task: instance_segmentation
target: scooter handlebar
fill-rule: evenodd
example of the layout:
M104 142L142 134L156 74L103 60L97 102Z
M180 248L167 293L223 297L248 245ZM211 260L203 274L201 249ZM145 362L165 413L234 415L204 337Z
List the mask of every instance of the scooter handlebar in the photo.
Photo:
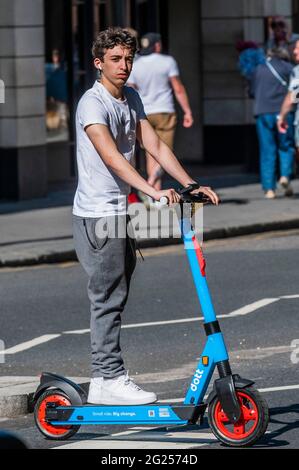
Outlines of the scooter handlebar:
M203 204L211 204L212 202L209 197L202 193L201 193L193 195L191 194L185 195L181 195L181 202L184 203L197 202ZM163 195L159 201L159 206L161 207L165 207L169 205L169 201L168 197L164 196Z
M205 204L211 203L211 201L208 196L202 193L199 193L195 195L187 194L188 195L182 194L181 195L181 203L188 203L195 202ZM169 201L168 197L164 196L162 196L159 201L159 203L160 207L164 207L169 205Z

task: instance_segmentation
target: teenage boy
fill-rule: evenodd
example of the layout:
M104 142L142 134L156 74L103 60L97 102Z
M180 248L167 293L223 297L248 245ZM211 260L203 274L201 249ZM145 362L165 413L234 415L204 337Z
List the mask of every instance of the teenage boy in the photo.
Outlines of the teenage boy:
M100 77L81 99L78 105L76 117L78 181L73 210L73 229L75 246L78 258L89 277L88 292L91 305L91 325L92 375L88 398L88 403L113 405L145 404L157 401L155 393L145 391L138 387L128 375L121 354L120 341L121 315L127 300L131 276L136 264L135 246L132 240L127 234L127 197L131 185L158 201L163 195L169 199L170 204L177 203L181 196L173 189L157 191L142 178L130 163L134 153L136 137L164 169L184 187L195 181L184 170L168 146L163 143L154 131L146 118L141 100L137 92L125 84L130 74L136 49L136 39L125 30L118 28L110 28L99 34L93 45L94 66L100 71ZM208 187L201 187L196 191L206 194L214 204L218 204L218 195ZM121 236L116 237L109 234L109 227L116 225ZM108 234L99 233L98 226L108 226Z

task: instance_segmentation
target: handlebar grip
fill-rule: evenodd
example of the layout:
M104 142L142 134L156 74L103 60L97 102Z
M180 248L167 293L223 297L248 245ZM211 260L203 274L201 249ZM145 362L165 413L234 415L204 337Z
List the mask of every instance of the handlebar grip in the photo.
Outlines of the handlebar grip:
M168 197L164 196L162 196L159 201L160 205L163 206L167 206L169 204L169 200Z

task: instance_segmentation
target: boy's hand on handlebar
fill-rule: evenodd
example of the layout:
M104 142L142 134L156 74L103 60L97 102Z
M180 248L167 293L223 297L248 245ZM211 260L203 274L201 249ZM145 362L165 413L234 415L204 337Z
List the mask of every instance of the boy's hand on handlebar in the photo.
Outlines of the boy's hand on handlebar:
M164 190L156 191L156 193L154 199L158 201L163 197L165 197L168 199L169 203L169 205L177 203L179 203L180 199L180 195L173 189L167 189L169 190Z
M173 189L167 189L169 190L164 190L156 191L154 198L155 200L160 201L161 197L166 197L168 200L170 205L180 202L181 198L180 194L179 194ZM201 193L205 195L213 204L218 205L220 201L219 196L210 187L201 186L197 189L192 191L190 194L196 194Z
M220 201L220 199L216 192L211 189L213 188L209 187L201 186L199 188L191 192L190 194L195 194L202 193L206 195L211 201L213 204L218 205Z

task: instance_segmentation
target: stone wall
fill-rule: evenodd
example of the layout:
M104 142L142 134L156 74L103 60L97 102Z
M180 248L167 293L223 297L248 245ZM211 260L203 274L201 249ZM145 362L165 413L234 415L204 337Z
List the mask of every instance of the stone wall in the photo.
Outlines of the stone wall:
M0 79L5 83L5 103L0 105L0 164L1 174L0 197L15 197L20 199L41 196L45 194L47 185L46 160L45 98L44 47L44 33L43 0L1 0L0 5Z
M202 161L202 111L201 80L201 66L200 49L201 45L200 16L200 2L197 0L188 0L186 9L186 4L180 0L169 0L168 14L169 48L169 53L174 56L178 63L182 80L186 88L189 97L194 119L194 124L192 128L186 130L182 126L182 115L178 105L179 117L179 122L177 127L175 143L175 150L178 157L187 161L198 162Z

